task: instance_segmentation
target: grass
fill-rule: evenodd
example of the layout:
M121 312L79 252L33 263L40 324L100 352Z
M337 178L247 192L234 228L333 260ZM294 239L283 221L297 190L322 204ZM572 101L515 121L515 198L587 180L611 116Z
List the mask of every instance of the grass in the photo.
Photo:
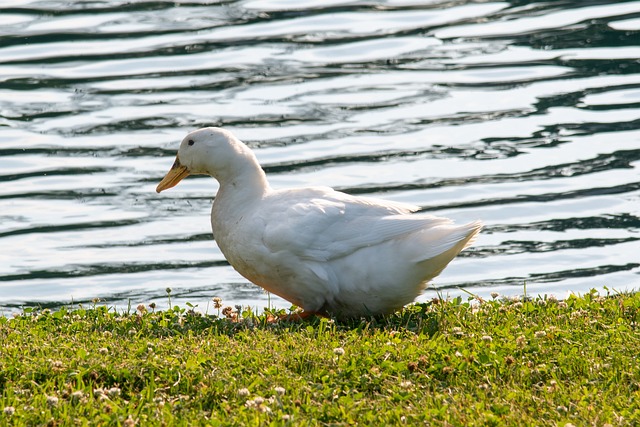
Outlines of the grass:
M161 312L140 307L135 313L119 313L104 306L26 312L11 318L0 317L0 425L293 425L297 426L380 425L441 425L466 426L506 425L595 426L640 425L640 293L599 296L594 292L561 301L550 298L517 300L497 298L489 301L439 300L410 306L390 317L338 323L323 318L301 323L268 323L269 312L258 316L248 311L241 314L230 308L218 315L203 315L177 307Z

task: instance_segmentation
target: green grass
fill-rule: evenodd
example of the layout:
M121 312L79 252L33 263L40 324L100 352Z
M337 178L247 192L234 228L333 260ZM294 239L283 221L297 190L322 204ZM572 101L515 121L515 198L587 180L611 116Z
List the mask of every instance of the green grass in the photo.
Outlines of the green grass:
M323 318L301 323L267 323L265 314L258 316L246 311L236 323L224 316L202 315L179 308L158 312L119 313L103 306L26 313L10 318L0 318L0 425L326 425L448 425L463 426L510 425L593 426L640 425L640 293L600 297L594 292L559 302L553 299L470 301L459 299L414 305L388 318L336 323Z

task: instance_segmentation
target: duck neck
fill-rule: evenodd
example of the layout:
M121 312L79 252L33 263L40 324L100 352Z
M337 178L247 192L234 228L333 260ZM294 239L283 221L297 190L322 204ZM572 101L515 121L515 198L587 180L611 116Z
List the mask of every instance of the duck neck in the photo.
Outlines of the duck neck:
M270 190L270 186L267 180L266 175L253 155L252 156L243 158L241 162L238 162L215 177L219 181L220 187L216 196L216 201L218 205L225 205L227 209L237 209L242 210L247 208L252 202L260 200Z

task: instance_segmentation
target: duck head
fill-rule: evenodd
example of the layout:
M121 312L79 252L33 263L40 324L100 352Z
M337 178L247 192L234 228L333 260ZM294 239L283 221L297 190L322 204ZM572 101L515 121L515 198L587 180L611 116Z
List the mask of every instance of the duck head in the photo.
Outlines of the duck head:
M241 142L230 132L224 129L213 127L208 127L191 132L182 140L175 160L170 170L158 185L156 189L157 193L173 187L186 177L190 175L204 174L212 176L219 181L224 180L226 176L237 174L242 168L243 159L255 159L249 148Z

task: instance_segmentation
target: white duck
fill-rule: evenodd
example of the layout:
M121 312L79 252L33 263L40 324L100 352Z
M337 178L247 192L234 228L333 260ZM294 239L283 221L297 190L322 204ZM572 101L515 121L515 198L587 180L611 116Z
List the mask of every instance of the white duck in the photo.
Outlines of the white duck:
M175 161L171 169L157 187L157 193L172 187L189 174L203 174L213 176L221 184L212 206L211 223L214 237L220 249L232 266L248 280L304 309L306 314L328 315L343 318L390 313L413 301L423 290L431 279L438 275L457 254L471 243L483 226L479 221L455 226L450 219L421 214L410 214L418 210L418 206L348 195L326 187L316 187L280 190L272 190L253 152L229 131L211 127L190 132L182 141Z

